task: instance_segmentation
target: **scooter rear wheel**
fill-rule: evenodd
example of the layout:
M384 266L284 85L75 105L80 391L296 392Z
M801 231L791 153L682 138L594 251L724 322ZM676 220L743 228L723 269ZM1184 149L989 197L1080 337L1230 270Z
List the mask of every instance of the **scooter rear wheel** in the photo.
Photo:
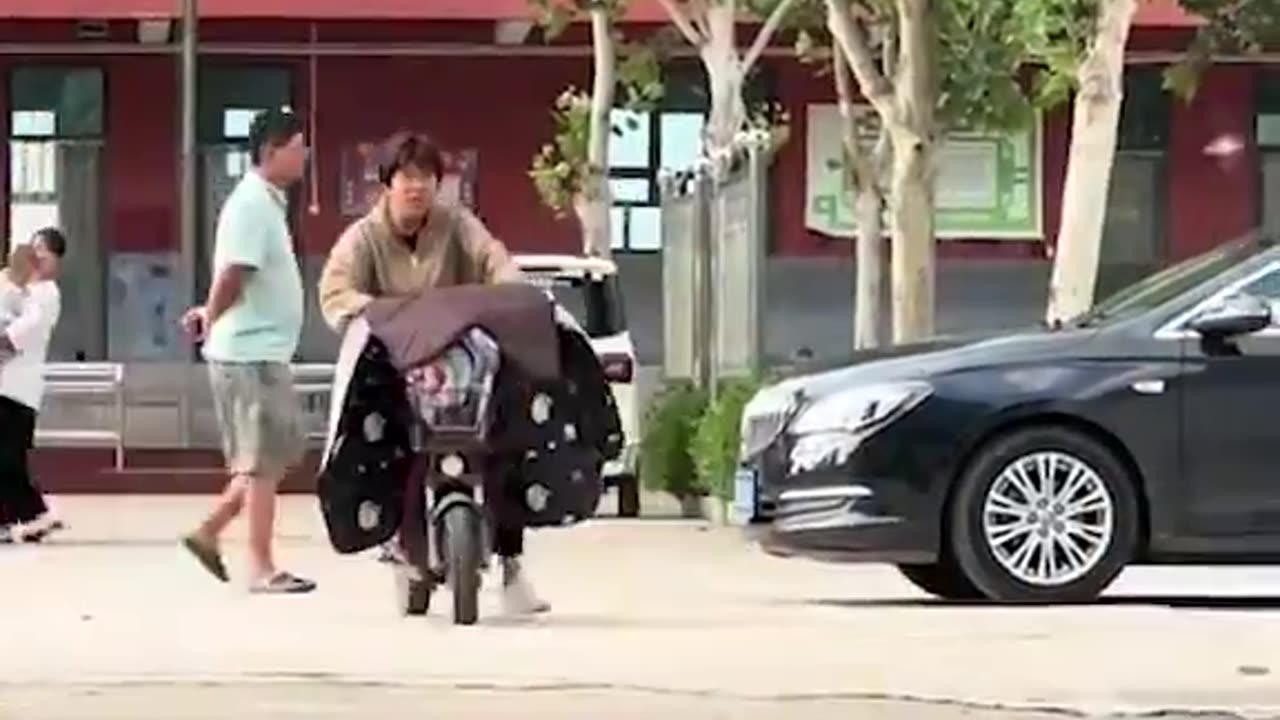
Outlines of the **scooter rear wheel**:
M477 622L479 610L480 574L481 554L480 550L481 534L480 518L473 509L462 504L449 509L444 516L444 548L447 554L448 581L453 594L453 624L470 625Z

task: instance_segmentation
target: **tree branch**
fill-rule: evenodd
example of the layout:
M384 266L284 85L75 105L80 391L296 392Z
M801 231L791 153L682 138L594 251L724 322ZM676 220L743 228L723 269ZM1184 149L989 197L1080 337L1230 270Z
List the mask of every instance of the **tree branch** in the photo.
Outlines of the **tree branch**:
M706 38L693 24L689 17L680 6L676 4L676 0L658 0L665 9L675 25L690 44L696 47L701 47L705 42Z
M835 51L844 53L851 70L858 81L862 94L884 119L893 117L893 86L879 68L870 49L866 34L862 27L854 21L844 0L826 0L828 11L828 28L835 40Z
M775 8L757 34L752 46L744 57L741 64L741 72L744 77L748 74L769 44L782 22L790 8L794 4L794 0L781 0Z

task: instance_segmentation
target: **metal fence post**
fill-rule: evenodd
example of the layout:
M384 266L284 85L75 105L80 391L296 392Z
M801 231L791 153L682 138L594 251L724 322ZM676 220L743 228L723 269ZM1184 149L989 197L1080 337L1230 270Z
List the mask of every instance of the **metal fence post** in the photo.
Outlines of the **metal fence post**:
M719 190L713 165L700 164L696 172L696 205L698 209L698 303L700 359L700 385L708 395L708 402L715 403L718 390L719 368L721 353L717 352L718 323L717 252L716 224L713 220L711 207L716 203Z
M181 98L182 136L180 198L181 228L180 242L181 252L180 312L184 311L195 301L198 244L197 189L197 85L199 4L198 0L182 0ZM187 352L183 366L180 402L180 433L183 447L190 446L192 438L193 412L190 388L192 380L192 354Z

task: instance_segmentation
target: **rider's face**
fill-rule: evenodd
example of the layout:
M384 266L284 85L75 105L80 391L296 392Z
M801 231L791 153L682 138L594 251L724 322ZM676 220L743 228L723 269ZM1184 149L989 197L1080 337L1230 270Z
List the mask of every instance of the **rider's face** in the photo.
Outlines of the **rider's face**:
M391 178L389 193L393 211L400 217L418 218L426 214L435 198L438 182L437 177L412 165L399 168Z

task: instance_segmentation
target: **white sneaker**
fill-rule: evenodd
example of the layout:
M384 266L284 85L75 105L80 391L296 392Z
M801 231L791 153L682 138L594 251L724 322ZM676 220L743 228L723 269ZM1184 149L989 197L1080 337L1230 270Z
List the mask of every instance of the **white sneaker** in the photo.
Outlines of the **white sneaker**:
M551 608L550 604L537 595L522 569L518 560L513 558L504 558L502 562L503 574L502 599L502 607L505 614L512 615L531 615L549 612Z

